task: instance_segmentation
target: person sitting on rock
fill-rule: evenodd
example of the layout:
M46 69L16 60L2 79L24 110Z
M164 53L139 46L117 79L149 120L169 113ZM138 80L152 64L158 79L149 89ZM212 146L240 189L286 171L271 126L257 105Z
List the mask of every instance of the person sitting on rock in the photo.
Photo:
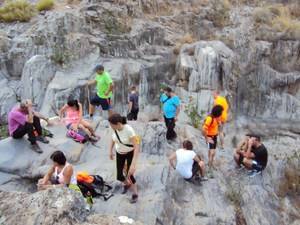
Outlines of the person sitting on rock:
M110 75L107 71L105 71L103 66L98 64L95 68L96 74L95 80L91 80L87 82L88 87L90 85L96 84L97 93L91 100L90 98L89 113L91 118L92 118L95 111L95 106L97 106L101 105L103 111L108 111L108 115L110 116L112 115L111 104L111 100L113 88L113 82Z
M53 164L47 173L43 178L38 181L38 190L44 190L48 188L55 187L59 187L68 186L71 184L77 185L77 182L73 168L73 166L66 161L66 158L63 152L59 151L54 151L50 157L50 158L53 162Z
M122 194L125 194L130 187L133 192L130 202L133 203L137 202L138 198L138 194L137 189L136 180L134 176L136 169L137 160L139 152L138 136L136 134L134 130L131 126L127 124L126 117L123 117L119 114L114 114L109 117L109 122L111 127L113 131L112 134L112 138L110 146L110 150L109 154L112 161L114 158L113 149L115 146L116 154L117 180L123 182L123 190ZM126 170L126 178L124 175L124 170ZM127 167L125 169L125 163L127 163Z
M208 155L208 160L209 158L208 164L209 168L208 173L212 179L213 176L212 171L214 158L216 153L217 141L218 132L219 122L218 122L223 110L223 106L217 105L212 108L211 114L206 117L204 121L204 123L202 129L203 136L204 136L209 148Z
M207 179L205 176L205 164L203 160L193 151L193 145L189 140L185 140L183 143L183 148L178 150L170 155L169 160L170 166L178 172L185 180L190 181L195 178L200 178L201 181L206 181Z
M251 170L250 177L252 177L256 175L261 173L265 168L267 164L268 158L268 153L266 148L261 141L261 140L260 136L256 135L251 135L248 142L248 148L246 154L244 155L243 164L247 169Z
M163 105L163 111L165 123L167 128L166 139L169 140L174 140L177 136L176 132L174 130L175 126L175 122L178 120L178 116L180 111L180 102L181 104L179 97L174 93L170 87L166 87L165 89L164 87L164 92L160 97L160 101Z
M23 137L26 133L28 136L28 140L30 141L32 150L38 153L44 152L38 147L37 141L48 144L50 142L46 138L42 136L42 128L40 123L40 119L44 119L44 120L48 121L48 118L44 117L40 113L33 111L33 106L31 100L23 100L19 106L15 107L9 112L8 117L8 123L9 133L12 138L19 139Z
M217 90L213 92L214 102L214 106L218 105L222 106L223 109L222 114L219 120L219 130L220 144L220 148L223 149L224 149L224 139L225 135L223 129L224 131L224 125L227 121L228 117L228 107L229 109L228 103L225 97L221 96L219 90L218 92Z
M59 114L59 115L62 121L63 119L67 128L67 129L71 129L77 132L79 128L80 129L83 130L89 137L90 141L98 141L99 137L97 137L95 133L91 124L87 121L82 118L83 115L82 104L78 102L78 100L71 99L60 109ZM64 113L65 115L64 119L63 117Z
M240 167L242 165L245 154L246 155L248 148L248 143L251 136L251 134L246 134L242 141L238 144L234 154L234 159L238 166Z

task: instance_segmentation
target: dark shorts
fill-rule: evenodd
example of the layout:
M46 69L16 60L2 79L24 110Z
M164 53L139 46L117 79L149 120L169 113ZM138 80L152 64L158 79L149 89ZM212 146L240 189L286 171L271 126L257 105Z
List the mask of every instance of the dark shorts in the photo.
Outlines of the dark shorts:
M252 169L254 170L261 171L265 168L257 162L258 161L252 160Z
M94 97L90 99L91 106L92 105L98 106L101 105L103 111L104 110L110 110L111 108L111 100L110 98L106 99L101 98L97 95L94 96Z
M209 150L210 149L216 149L217 145L217 135L215 136L207 136L213 139L214 143L212 144L213 143L208 143Z

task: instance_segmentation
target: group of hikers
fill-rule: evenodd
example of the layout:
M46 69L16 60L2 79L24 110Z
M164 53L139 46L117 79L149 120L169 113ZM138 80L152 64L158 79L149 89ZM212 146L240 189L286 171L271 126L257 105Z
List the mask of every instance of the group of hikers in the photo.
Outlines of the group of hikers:
M116 158L117 178L123 185L122 194L126 194L129 189L133 192L129 202L134 203L138 201L138 194L135 176L136 169L139 152L139 146L140 142L139 137L132 126L127 124L127 120L137 120L139 109L139 96L135 86L131 87L128 99L128 113L125 117L112 111L111 98L114 87L113 82L109 74L102 65L97 65L95 69L96 74L95 79L88 81L86 85L96 84L96 94L89 101L89 117L93 118L96 106L101 106L101 109L108 112L108 119L111 130L111 139L109 147L109 156L112 161ZM47 138L43 136L42 131L41 120L45 120L48 124L52 124L49 119L33 109L33 104L31 100L25 100L11 110L8 116L9 133L11 137L18 139L27 134L33 151L39 153L43 152L37 142L48 144L49 142ZM202 128L202 133L208 146L208 174L211 179L213 177L212 172L214 168L214 160L216 153L218 135L220 138L220 149L224 148L224 139L223 126L227 122L228 104L225 97L221 96L216 90L213 95L214 99L214 104L210 114L206 116ZM204 181L208 180L205 170L205 164L203 158L196 154L191 141L185 140L181 148L169 156L170 166L176 170L185 179L189 181L194 179ZM234 159L238 166L251 170L252 175L259 173L266 167L267 161L267 150L261 142L260 137L254 134L247 134L245 138L238 146L234 154ZM53 162L52 166L48 172L38 183L38 188L42 190L47 188L68 185L75 185L77 183L73 166L67 162L66 157L62 151L54 151L50 157ZM83 111L81 103L74 99L69 99L65 105L59 111L59 118L65 125L67 129L76 132L83 131L91 142L97 142L100 138L95 132L91 123L87 120L83 118ZM165 138L169 141L173 141L178 137L174 129L180 112L181 104L180 98L176 95L170 87L165 87L161 92L160 99L164 119L167 130Z

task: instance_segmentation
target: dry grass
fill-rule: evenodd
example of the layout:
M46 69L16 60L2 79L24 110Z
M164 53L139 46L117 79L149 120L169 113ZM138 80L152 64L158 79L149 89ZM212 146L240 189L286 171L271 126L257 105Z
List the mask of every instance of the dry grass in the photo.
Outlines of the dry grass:
M188 34L185 35L177 41L177 42L174 49L173 48L173 53L177 55L180 53L181 47L185 44L190 44L195 42L196 40L192 35L188 33Z
M17 21L24 22L28 22L36 13L35 7L25 0L15 0L13 1L6 1L2 6L0 9L0 21L7 22L12 22Z
M274 5L266 6L258 8L254 11L253 17L257 28L265 27L269 28L273 31L282 33L282 38L289 39L300 39L300 22L299 18L300 12L296 10L300 10L300 6L294 10L290 9L293 7L279 4ZM261 32L265 34L264 29L263 28Z
M284 170L284 175L280 182L278 192L279 196L284 197L287 195L299 195L300 193L300 157L299 153L295 152L295 154L288 158L286 164L286 166Z
M38 11L51 10L54 6L54 0L40 0L36 3L36 7Z
M229 24L230 19L229 17L229 13L231 6L230 2L227 0L213 0L211 1L212 7L212 13L208 16L211 21L213 22L216 27L223 27Z

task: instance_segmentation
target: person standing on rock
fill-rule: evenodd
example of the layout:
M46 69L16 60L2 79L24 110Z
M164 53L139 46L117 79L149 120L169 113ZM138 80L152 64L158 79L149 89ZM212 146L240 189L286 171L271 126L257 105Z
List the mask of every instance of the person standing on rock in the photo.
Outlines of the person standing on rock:
M247 169L251 170L250 177L254 177L256 175L261 173L265 168L267 164L268 160L268 153L266 148L261 141L261 140L260 136L256 135L251 135L248 142L248 148L243 160L243 164Z
M113 160L114 158L113 150L115 146L116 154L117 179L123 183L123 190L122 194L125 194L130 187L133 193L132 197L130 201L132 203L136 203L138 199L138 195L136 181L134 175L136 168L137 160L139 152L138 136L136 134L134 130L131 126L127 124L126 117L123 117L119 114L114 114L109 117L109 122L111 127L113 131L112 134L112 138L109 151L110 159ZM124 170L126 170L126 176L124 176ZM125 162L128 165L125 169Z
M213 177L212 172L213 163L216 152L217 140L218 132L219 122L218 122L222 114L223 108L222 106L218 105L217 105L213 107L213 108L210 115L209 115L205 118L204 123L202 129L203 136L204 136L209 148L208 155L209 162L208 163L209 168L208 173L211 177Z
M228 110L229 108L228 103L225 97L221 96L220 97L220 92L216 90L216 91L213 92L214 102L214 106L219 105L223 107L223 111L221 117L220 116L219 128L220 146L221 149L224 149L224 139L225 135L223 129L224 131L224 125L227 121L228 117Z
M166 87L163 94L161 94L160 99L160 101L162 104L163 111L165 123L167 128L166 139L169 140L174 140L177 136L176 132L174 130L175 126L175 122L178 120L178 116L180 111L180 102L181 104L179 97L174 93L170 87Z
M96 77L95 80L91 80L87 82L88 87L90 85L96 84L97 93L94 97L90 99L89 110L89 114L91 118L93 117L95 110L95 106L99 106L100 105L104 111L108 111L108 115L110 116L112 115L111 104L111 100L113 88L113 82L110 75L107 71L105 71L103 66L98 64L95 68L96 73Z
M73 166L66 161L66 158L63 152L59 151L54 151L50 157L50 158L53 162L53 164L47 173L43 178L38 181L38 190L44 190L48 188L56 187L60 187L72 185L76 185L78 183L77 182L73 168Z
M201 181L205 181L209 180L205 177L205 164L203 160L193 151L193 145L189 140L185 140L183 143L183 148L179 149L175 152L173 152L169 158L169 162L171 167L177 171L178 171L181 176L186 180L189 181L200 178Z
M45 119L48 123L48 119L39 113L34 111L31 100L25 100L19 104L20 106L15 107L9 112L8 119L8 123L9 133L12 138L19 139L23 137L26 133L28 136L28 140L30 141L32 150L38 153L44 152L38 147L37 141L47 144L49 142L46 138L42 136L42 128L40 123L40 119ZM37 135L34 135L36 131Z
M139 109L139 96L136 90L136 87L134 86L131 87L131 93L130 91L129 98L128 112L127 119L130 120L137 120Z

